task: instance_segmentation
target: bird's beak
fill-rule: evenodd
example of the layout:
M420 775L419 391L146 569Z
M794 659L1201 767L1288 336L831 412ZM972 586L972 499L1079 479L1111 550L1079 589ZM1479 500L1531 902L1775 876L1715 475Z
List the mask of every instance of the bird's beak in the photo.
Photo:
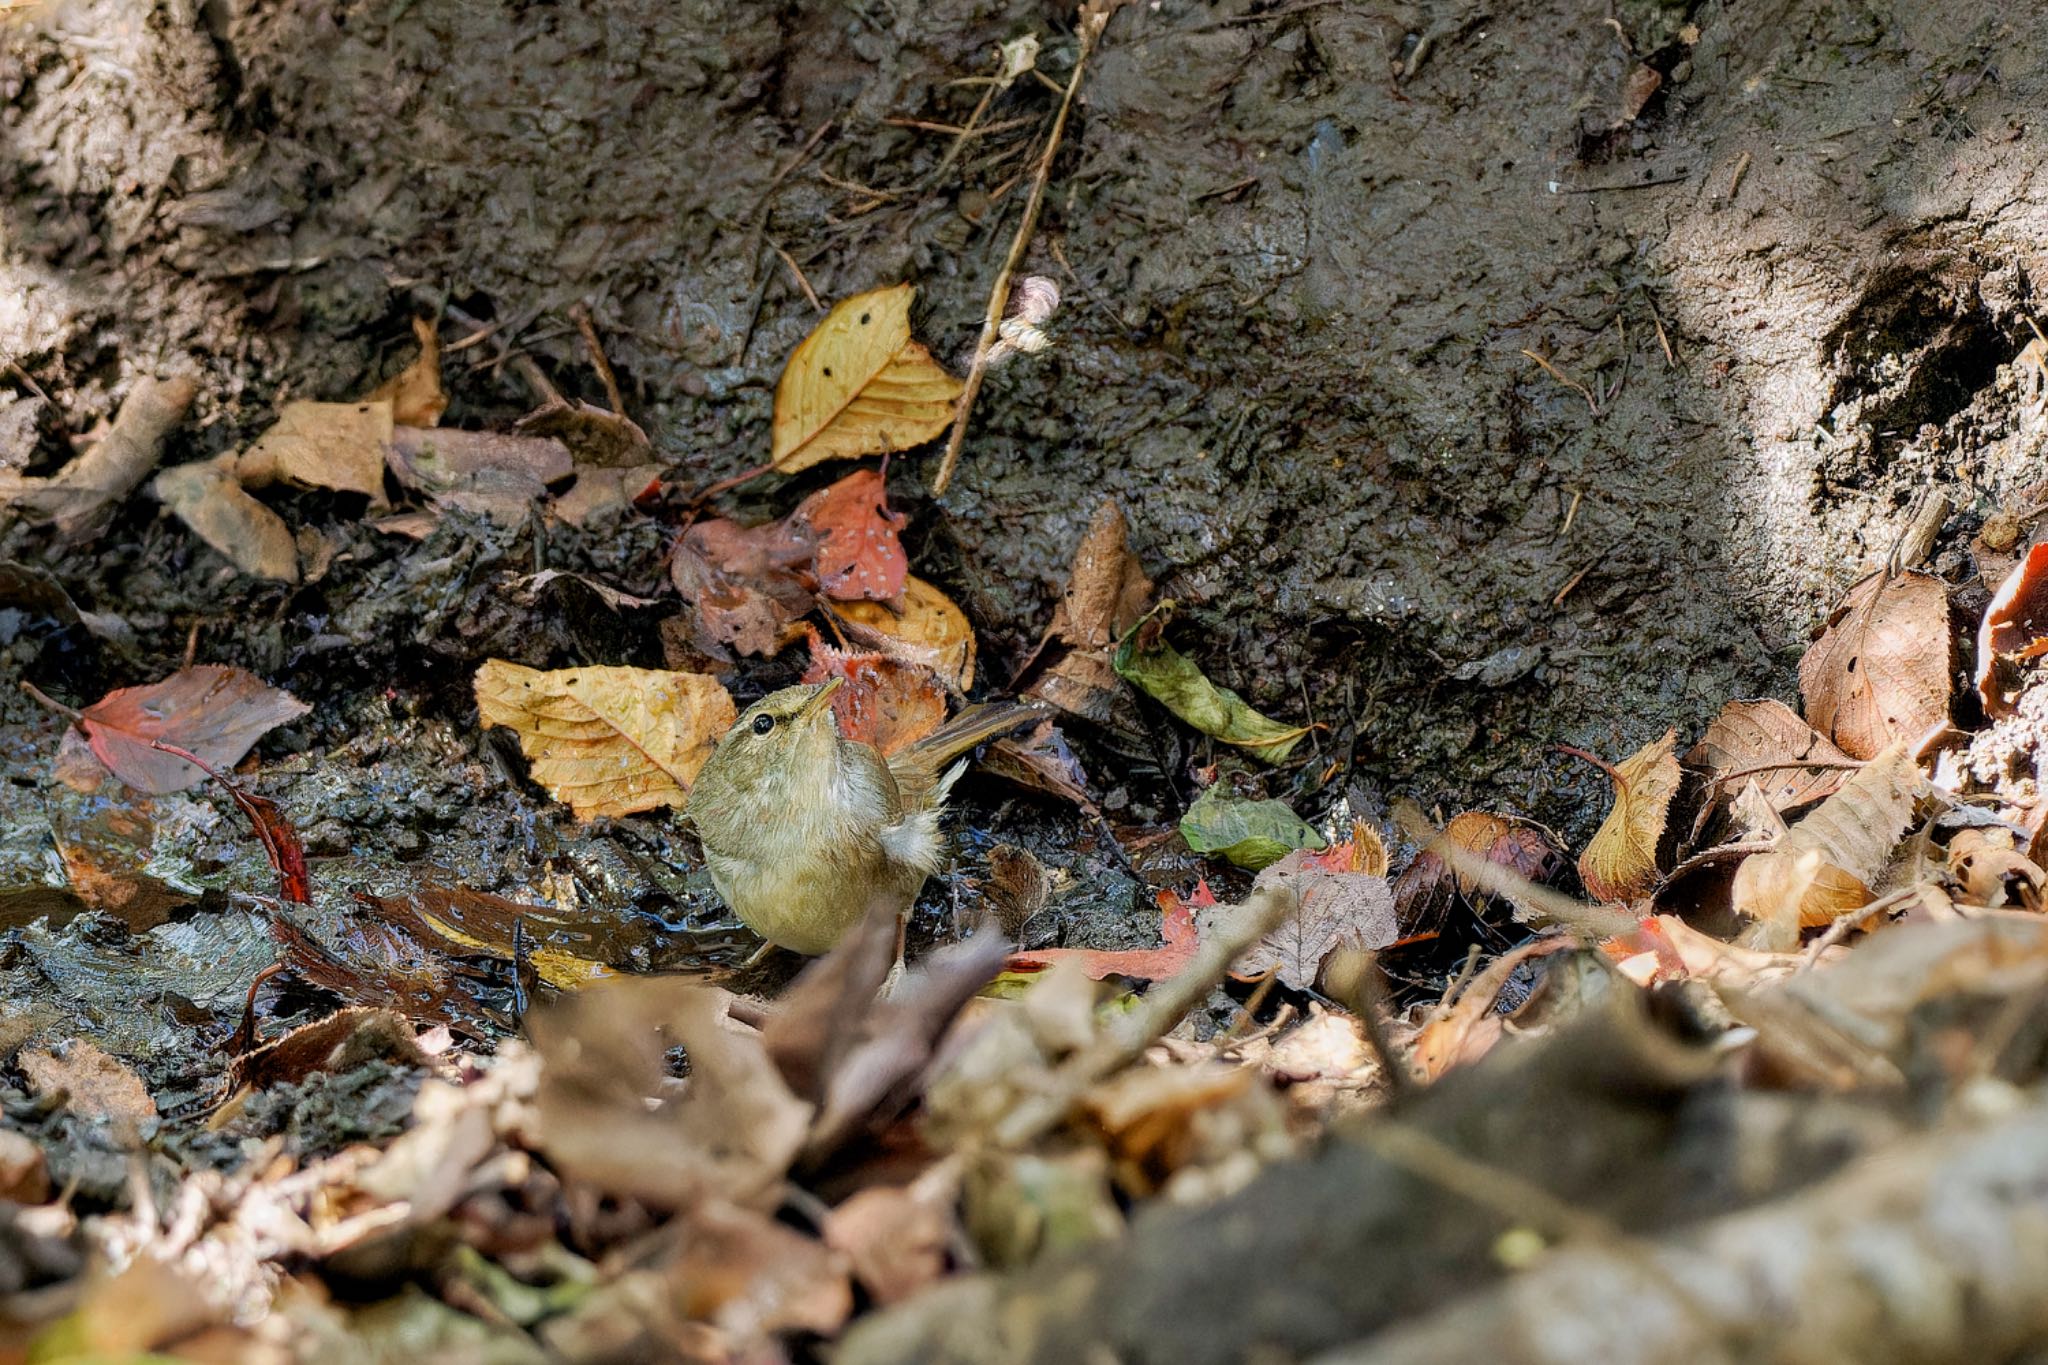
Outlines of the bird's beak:
M827 707L833 694L842 686L845 680L842 675L828 680L820 688L804 705L799 712L799 719L808 720L817 715Z

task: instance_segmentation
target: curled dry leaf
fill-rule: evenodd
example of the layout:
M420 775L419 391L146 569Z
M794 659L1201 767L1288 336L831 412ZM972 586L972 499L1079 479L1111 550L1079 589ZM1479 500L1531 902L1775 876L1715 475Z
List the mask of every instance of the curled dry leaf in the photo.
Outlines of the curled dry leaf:
M1108 724L1120 689L1110 655L1117 641L1141 619L1153 589L1130 546L1128 521L1116 499L1105 499L1098 507L1074 558L1069 581L1047 630L1025 672L1032 675L1025 693L1098 724Z
M1699 743L1684 756L1684 766L1704 771L1712 784L1715 803L1729 803L1752 779L1774 810L1785 811L1825 798L1839 788L1858 764L1779 700L1731 700L1708 726Z
M802 634L795 621L814 606L810 569L816 545L808 531L784 520L749 529L722 518L691 525L678 547L671 566L673 582L695 614L695 644L712 658L727 658L732 653L770 657Z
M1389 855L1379 831L1360 819L1353 822L1350 838L1323 851L1304 854L1303 867L1311 870L1332 873L1357 873L1383 879L1389 871Z
M1092 817L1100 812L1089 791L1089 780L1078 759L1062 733L1051 720L1043 721L1026 733L998 740L982 755L981 770L1071 803Z
M930 668L949 688L963 693L971 688L975 677L976 639L966 616L938 588L913 575L905 575L901 610L880 602L858 601L834 604L830 609L851 639L865 647Z
M489 660L477 670L474 685L483 725L510 727L518 736L535 780L582 819L629 814L662 806L683 807L689 786L719 738L736 720L736 708L724 687L710 676L626 667L589 667L544 672L499 660Z
M1168 600L1122 637L1111 659L1115 672L1167 707L1173 714L1202 733L1244 749L1268 763L1281 764L1313 726L1287 726L1254 710L1234 691L1213 684L1195 664L1164 642L1164 626L1171 617L1174 604Z
M300 579L297 541L284 519L245 490L235 477L236 457L227 452L211 460L187 463L163 470L152 483L153 494L193 532L247 575L292 584Z
M236 464L236 477L245 488L259 488L278 482L363 494L379 506L384 502L383 476L394 428L393 406L385 399L347 403L300 401L286 403L279 411L276 422L243 451Z
M835 677L846 680L830 700L841 735L848 739L870 743L887 756L940 728L947 716L946 690L935 674L927 667L877 653L848 653L826 644L812 631L811 663L801 680L810 685Z
M889 509L883 477L877 470L861 469L804 499L791 518L809 528L816 540L815 571L821 593L836 600L893 600L902 593L909 563L899 536L907 518Z
M2042 907L2044 890L2048 890L2048 875L2028 857L2014 848L2011 830L1993 829L1961 829L1948 845L1948 870L1962 886L1960 899L1970 904L1995 909L2009 906L2038 911Z
M915 289L905 284L860 294L837 304L790 356L778 385L773 423L772 465L782 473L794 473L820 462L907 449L939 435L953 419L954 402L963 388L910 334L909 312Z
M1870 759L1896 740L1905 740L1914 754L1948 722L1952 671L1947 588L1939 578L1916 570L1894 574L1882 569L1854 584L1800 662L1801 692L1809 722L1853 758Z
M1657 851L1682 774L1675 752L1676 731L1672 729L1618 765L1611 774L1615 787L1615 804L1579 859L1580 875L1589 893L1605 902L1629 902L1648 892L1657 880Z
M155 469L167 436L183 419L197 393L197 383L186 375L163 380L140 378L120 408L110 428L93 446L48 478L25 476L0 468L0 511L54 523L61 537L74 541L89 537L105 527L116 509Z
M578 467L629 468L650 463L653 445L643 430L629 418L582 401L556 397L519 419L513 429L522 436L555 438L563 443L572 453Z
M368 395L368 399L388 401L396 424L417 427L435 427L450 401L442 386L438 332L433 321L417 317L412 319L412 329L421 348L418 356L403 370L381 384Z
M1439 837L1446 843L1535 883L1548 883L1566 864L1555 838L1536 824L1481 811L1463 811L1451 818ZM1474 896L1482 890L1467 874L1456 870L1431 846L1419 851L1394 884L1393 892L1399 921L1405 931L1412 932L1438 919L1455 896Z
M2048 653L2048 541L2031 547L2023 560L2012 569L1985 610L1978 635L1975 681L1987 716L1995 719L2013 714L2020 685L2021 665Z
M1756 923L1743 942L1748 947L1783 953L1796 945L1801 927L1823 924L1870 901L1869 885L1883 869L1925 783L1902 742L1897 742L1872 759L1840 790L1794 826L1774 850L1750 856L1737 868L1733 890L1734 909Z
M243 669L217 665L195 665L152 685L116 690L82 712L79 723L94 754L125 783L141 791L159 795L191 788L207 778L202 768L151 746L159 741L190 752L212 767L225 770L239 761L265 732L306 714L311 709L290 694L265 683Z

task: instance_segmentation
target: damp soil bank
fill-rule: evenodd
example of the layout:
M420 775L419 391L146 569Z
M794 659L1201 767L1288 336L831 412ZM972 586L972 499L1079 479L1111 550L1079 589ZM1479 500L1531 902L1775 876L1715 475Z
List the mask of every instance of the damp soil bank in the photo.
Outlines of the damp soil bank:
M1182 608L1175 642L1267 713L1323 725L1294 766L1250 779L1309 814L1401 796L1526 813L1582 839L1606 802L1605 778L1552 749L1566 743L1616 757L1741 695L1787 694L1811 624L1894 542L1922 485L1943 483L1955 508L1934 557L1951 580L1968 578L1967 532L2040 473L2042 376L2017 362L2048 253L2041 26L1999 3L1751 6L1377 3L1166 3L1118 12L1091 64L1024 267L1061 283L1053 350L995 373L980 399L955 485L933 500L928 454L890 463L916 566L967 609L998 684L1042 632L1080 532L1105 494L1126 504L1147 570ZM166 458L197 459L247 440L287 398L355 396L410 356L410 318L454 308L498 324L492 343L450 356L451 424L501 427L532 403L499 343L533 359L563 392L602 399L567 311L584 304L678 495L759 464L780 362L831 298L907 278L920 288L916 330L950 360L972 341L1057 96L1029 75L989 102L980 134L949 155L1004 42L1034 32L1052 83L1072 68L1071 8L1058 2L481 4L76 3L7 15L0 50L0 396L47 402L25 455L47 465L145 375L191 370L202 395ZM661 663L660 608L621 615L519 580L558 567L659 597L670 522L633 512L585 530L445 521L422 543L373 534L346 500L305 495L289 508L336 552L317 583L252 584L139 496L105 537L76 547L16 528L0 551L51 571L80 603L137 627L123 647L19 612L4 622L6 671L75 702L200 659L244 664L315 705L314 715L265 742L262 785L309 833L326 886L376 888L433 877L521 896L576 882L587 901L693 932L715 922L685 840L656 818L575 828L477 726L467 682L478 661ZM1032 842L1076 874L1057 936L1143 940L1142 878L1078 816L984 783L965 857L998 836ZM17 924L69 908L49 832L68 819L41 779L60 726L8 689L4 842ZM1135 733L1081 737L1112 821L1171 823L1212 755L1158 716ZM165 821L186 864L162 877L196 906L266 884L228 814ZM829 473L749 484L725 510L778 514ZM784 663L748 670L748 689L788 680Z

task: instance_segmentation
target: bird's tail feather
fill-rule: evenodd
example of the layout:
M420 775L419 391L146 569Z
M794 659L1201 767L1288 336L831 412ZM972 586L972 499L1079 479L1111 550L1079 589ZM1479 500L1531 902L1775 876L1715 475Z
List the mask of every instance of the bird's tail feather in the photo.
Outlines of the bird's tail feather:
M936 774L948 760L965 753L982 743L1048 717L1050 713L1040 706L1009 701L981 703L970 706L937 730L907 746L892 757L898 760L912 759Z

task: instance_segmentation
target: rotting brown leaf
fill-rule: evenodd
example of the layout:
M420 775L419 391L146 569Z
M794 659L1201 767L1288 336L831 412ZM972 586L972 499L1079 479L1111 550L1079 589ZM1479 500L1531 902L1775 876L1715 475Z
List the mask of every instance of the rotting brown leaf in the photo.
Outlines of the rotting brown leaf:
M109 1120L117 1124L136 1125L156 1119L159 1113L142 1081L131 1068L84 1039L75 1039L46 1048L23 1049L16 1060L34 1094L46 1096L64 1094L66 1108L82 1117Z
M1946 585L1936 576L1916 571L1893 573L1882 569L1853 585L1800 662L1800 684L1808 721L1854 759L1871 759L1895 740L1904 740L1915 754L1948 723L1953 653Z
M1849 782L1793 827L1774 850L1750 856L1736 870L1733 892L1734 908L1755 923L1743 940L1744 946L1775 952L1788 951L1797 943L1800 928L1828 923L1836 916L1869 903L1871 883L1880 875L1926 784L1902 742L1896 742L1867 763Z
M958 1196L957 1164L941 1163L907 1186L873 1186L859 1191L831 1210L822 1230L826 1245L847 1255L857 1279L878 1304L886 1305L903 1300L944 1274L957 1231L952 1209Z
M1327 854L1296 849L1259 873L1253 889L1280 883L1292 886L1299 897L1300 909L1241 956L1231 973L1246 980L1274 970L1283 984L1298 991L1312 989L1326 959L1340 948L1377 949L1392 943L1399 935L1392 891L1384 877L1357 872L1328 870L1323 864Z
M840 301L791 354L778 384L773 422L772 464L779 473L796 473L822 461L906 450L938 435L954 418L954 403L964 386L933 359L924 346L911 339L909 313L915 289L904 284L872 291Z
M156 740L186 750L216 769L230 769L267 731L307 714L310 708L287 692L270 686L243 669L219 665L194 665L148 686L118 689L82 711L79 723L94 753L123 783L155 796L184 790L206 780L206 773L194 764L151 747Z
M1775 810L1786 811L1825 798L1840 787L1857 765L1856 761L1799 717L1790 707L1774 699L1730 700L1708 726L1700 741L1684 756L1684 766L1705 772L1712 785L1714 802L1730 803L1748 781L1754 781Z
M166 439L184 418L199 390L195 379L182 375L167 379L139 378L103 437L48 479L0 470L0 515L19 514L32 520L53 522L64 540L84 540L105 527L115 510L155 469Z
M1565 859L1553 834L1532 822L1481 811L1463 811L1452 817L1439 837L1447 843L1535 883L1547 883L1565 867ZM1455 896L1473 897L1482 890L1467 874L1456 870L1439 853L1428 847L1419 851L1395 881L1393 891L1397 915L1404 932L1413 932L1440 918Z
M387 465L402 486L427 495L437 509L458 508L506 526L527 517L534 502L546 495L547 487L568 477L575 470L568 447L553 438L514 435L500 432L449 430L404 426L394 428L387 450Z
M579 819L628 814L665 805L682 808L689 786L719 738L737 718L731 697L716 679L705 675L623 667L576 668L545 672L494 659L478 667L474 684L483 726L510 727L518 736L535 780L571 807Z
M672 578L683 599L694 611L696 647L713 658L727 658L733 653L766 657L776 653L803 633L796 621L814 606L810 573L816 543L808 531L782 520L749 529L722 518L695 523L685 534L671 565Z
M276 422L243 451L236 462L236 479L246 488L260 488L276 482L366 495L374 506L384 504L383 477L394 428L393 403L381 399L347 403L292 401L280 408Z
M985 751L980 766L982 771L1006 778L1022 786L1069 802L1091 817L1101 814L1090 792L1088 777L1066 739L1053 721L1045 720L1026 733L999 739Z
M963 693L972 687L975 674L976 640L966 616L938 588L913 575L905 575L902 610L877 602L859 601L833 604L829 609L855 643L931 668L950 688Z
M757 1034L728 1019L729 993L672 977L614 979L572 994L533 1017L532 1032L543 1061L538 1095L538 1147L563 1174L607 1193L666 1209L683 1208L713 1196L744 1206L771 1196L804 1139L813 1108L789 1092ZM690 1074L679 1086L668 1079L667 1053L679 1045L687 1053Z
M247 575L287 583L299 582L300 568L296 538L284 519L245 490L235 476L236 456L230 451L211 460L192 462L161 471L152 484L153 494L194 533Z
M2048 542L2034 545L2004 579L1982 617L1978 635L1975 680L1986 715L1995 719L2013 714L2021 683L2021 666L2048 653Z
M1682 774L1674 753L1676 734L1674 728L1618 764L1611 774L1615 788L1614 806L1579 858L1579 873L1589 893L1604 902L1628 902L1648 892L1657 880L1657 851Z
M1098 724L1109 724L1116 698L1125 695L1110 659L1115 645L1143 615L1153 589L1130 546L1128 520L1116 499L1105 499L1098 507L1075 555L1069 581L1045 634L1024 671L1025 677L1042 666L1043 671L1029 681L1025 693Z
M515 434L528 437L557 439L571 451L577 467L626 468L649 464L654 449L644 430L627 417L582 401L556 397L513 423Z

